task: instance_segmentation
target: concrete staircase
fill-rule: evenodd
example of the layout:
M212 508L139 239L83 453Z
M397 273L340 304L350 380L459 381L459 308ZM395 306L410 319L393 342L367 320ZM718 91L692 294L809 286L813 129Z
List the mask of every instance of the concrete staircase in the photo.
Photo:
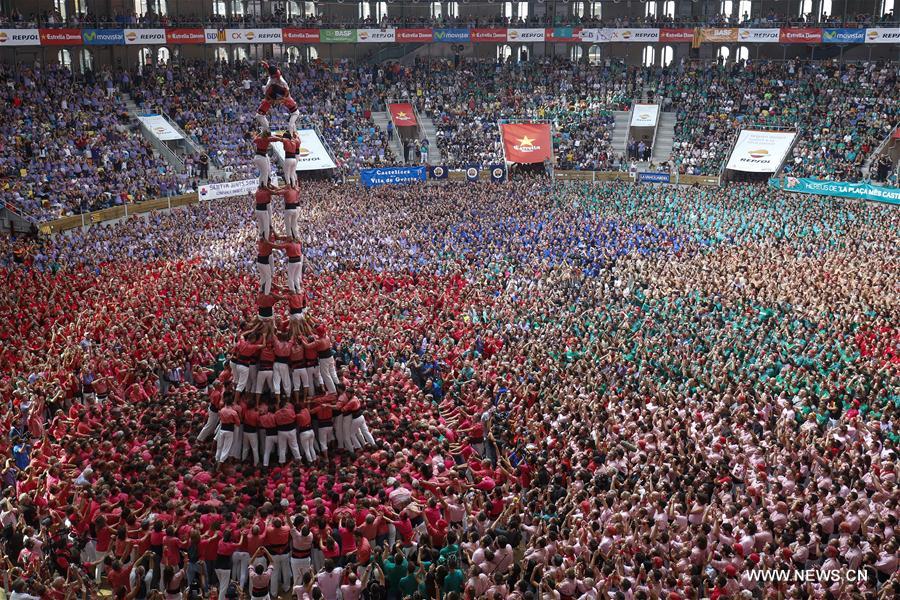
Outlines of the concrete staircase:
M432 119L429 117L419 113L420 127L425 136L429 140L428 159L428 163L432 165L441 165L444 160L442 153L437 143L437 131Z
M659 164L669 159L672 151L674 140L674 130L676 122L676 112L660 112L654 145L652 150L651 161L654 163Z
M630 127L630 121L631 111L614 111L614 126L611 143L613 151L616 155L621 154L625 155L627 148L627 140Z
M381 112L372 112L372 119L376 127L386 134L388 124L390 121L390 117L388 112L385 111ZM403 148L396 130L395 129L393 139L388 143L399 164L403 164Z

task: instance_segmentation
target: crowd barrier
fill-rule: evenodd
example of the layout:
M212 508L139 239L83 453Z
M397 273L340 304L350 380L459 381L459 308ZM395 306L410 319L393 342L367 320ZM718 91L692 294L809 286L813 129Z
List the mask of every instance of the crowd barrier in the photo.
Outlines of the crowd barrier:
M67 216L43 223L38 227L41 233L49 235L81 227L115 220L138 214L159 210L169 209L196 203L200 201L197 192L166 198L159 198L133 204L127 204L76 215ZM613 181L634 181L629 173L620 171L578 171L556 170L553 177L559 181L577 181L590 182ZM715 186L719 184L718 177L681 175L672 182L690 185L694 184ZM447 179L451 181L467 181L465 170L448 170ZM490 181L491 177L488 169L481 169L478 176L479 181ZM345 177L345 183L356 184L360 182L359 175Z

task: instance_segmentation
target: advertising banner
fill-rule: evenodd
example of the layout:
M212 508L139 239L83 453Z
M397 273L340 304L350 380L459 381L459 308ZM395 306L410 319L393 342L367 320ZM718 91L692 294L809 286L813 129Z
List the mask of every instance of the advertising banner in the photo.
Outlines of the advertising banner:
M779 42L785 44L817 44L822 42L822 30L817 28L781 28L780 33Z
M694 29L690 28L662 28L659 33L659 42L676 43L692 43L694 36Z
M546 30L542 28L540 29L511 29L507 29L507 41L512 42L544 42L546 38Z
M416 28L408 29L396 29L395 36L395 41L398 43L429 43L433 41L433 33L431 28Z
M7 46L35 46L41 44L41 38L39 29L0 29L0 47Z
M283 40L282 29L278 28L270 28L266 29L225 29L225 39L224 43L232 44L255 43L282 43Z
M738 41L738 28L701 28L699 31L699 39L700 43L728 43Z
M396 30L392 28L390 29L358 29L357 32L358 41L361 43L391 43L395 42Z
M357 43L357 29L322 29L320 32L320 40L324 43Z
M426 167L420 166L418 167L396 167L365 169L360 170L360 181L367 187L404 183L426 181Z
M900 28L894 27L896 28L870 28L866 29L865 43L879 44L892 43L900 43Z
M581 35L582 28L578 27L557 27L555 28L547 28L545 32L545 40L549 42L582 42Z
M670 183L671 178L669 173L655 172L638 172L638 182L643 183Z
M165 44L167 40L165 29L124 29L125 45L158 45Z
M283 43L303 44L312 43L318 43L320 40L318 29L283 28L282 33Z
M82 36L84 45L125 45L124 29L82 29Z
M616 42L630 42L650 43L659 41L659 29L651 29L647 28L641 29L621 28L604 30L608 34L608 39L603 41Z
M199 28L170 28L165 30L167 44L181 44L186 45L201 44L205 44L205 34L203 29Z
M451 29L433 29L433 39L435 42L448 43L466 43L470 41L469 30L462 28L455 28Z
M827 28L822 30L822 42L836 44L849 44L864 43L866 39L866 30L856 28L852 29L844 28Z
M490 42L503 43L507 41L507 30L503 28L483 28L479 29L474 29L470 30L471 41L475 43Z
M579 41L587 43L591 43L600 41L601 34L601 29L591 28L582 28L578 33Z
M838 197L862 199L900 205L900 188L892 188L863 183L840 182L834 181L825 181L809 178L784 177L769 179L769 185L774 188L800 193L815 194Z
M635 127L654 127L658 121L659 106L655 104L635 104L633 109L630 126Z
M66 28L64 29L39 29L40 40L40 44L44 46L60 46L83 45L81 29L74 29Z
M259 186L259 178L201 185L198 191L199 201L248 195L255 192Z
M146 115L138 117L139 121L145 125L154 136L163 141L178 140L183 138L171 125L165 118L159 115Z
M226 31L224 28L220 28L216 29L206 28L204 31L207 44L213 44L226 43L227 38L226 35Z
M465 169L464 173L468 182L477 182L479 179L480 170L480 166L476 163L469 163Z
M496 183L501 183L506 181L506 174L507 172L504 164L492 164L489 168L490 178L491 182Z
M796 132L752 130L742 130L726 166L727 169L749 172L762 173L774 173L782 162L793 142Z
M329 169L335 168L336 166L324 146L315 130L311 129L303 129L298 131L300 145L297 155L297 171L307 171ZM273 142L272 147L283 162L285 156L283 146L280 142Z
M445 180L448 179L449 170L446 166L442 165L437 165L433 166L428 166L428 178L431 179Z
M506 162L521 163L541 163L547 160L552 160L552 146L550 126L548 123L508 123L500 125L501 134Z
M739 42L752 43L779 43L780 29L776 28L757 29L751 28L740 28L738 34Z
M402 127L415 126L417 123L412 105L408 103L396 103L387 105L388 106L393 122L396 127Z

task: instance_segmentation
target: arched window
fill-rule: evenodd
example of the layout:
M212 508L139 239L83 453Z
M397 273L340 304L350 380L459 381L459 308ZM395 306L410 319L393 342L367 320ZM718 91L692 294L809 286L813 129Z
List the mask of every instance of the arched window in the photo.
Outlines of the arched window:
M581 62L583 55L583 48L579 45L573 45L570 52L570 57L573 62Z
M59 17L64 21L67 17L66 0L54 0L54 7L58 17Z
M503 16L506 18L511 20L516 18L526 20L529 15L529 2L503 2Z
M595 1L595 2L589 2L590 16L596 19L600 19L602 16L602 7L603 3Z
M746 46L740 46L737 51L736 56L736 61L745 61L749 60L749 48Z
M79 54L80 71L83 73L88 70L93 70L93 56L92 51L84 47Z
M672 46L667 45L662 48L661 53L661 66L665 67L670 65L674 57L674 51Z
M61 49L58 53L58 62L61 66L66 68L71 69L72 62L71 53L68 49Z
M655 65L655 49L652 45L647 45L644 49L642 54L643 58L643 65L648 67Z
M799 16L804 16L808 14L813 12L813 7L814 3L813 0L801 0L800 5Z
M226 8L226 0L213 0L212 5L212 15L219 17L225 17L227 13Z
M881 3L881 7L880 14L877 16L881 17L891 12L895 7L895 0L883 0Z
M645 4L645 16L649 17L653 17L657 16L658 5L658 1L647 1Z
M214 55L214 60L219 61L226 63L230 62L229 61L229 57L226 47L220 46L215 49Z
M161 16L167 15L167 0L133 0L134 12L139 16L143 16L150 12L156 15Z
M245 15L244 3L243 0L232 0L232 15L235 16L241 17Z
M72 0L72 4L74 11L74 15L87 15L88 11L87 0Z
M457 18L459 14L458 2L430 2L431 13L431 17L435 19L448 18ZM444 8L446 8L446 15L444 12Z
M138 56L138 62L140 65L144 65L153 64L154 54L152 49L148 47L144 47L139 51Z
M289 46L286 50L286 59L288 63L297 63L301 62L301 52L299 48L295 46Z
M584 17L585 13L585 9L584 2L573 2L571 6L571 15L574 17L579 19Z
M751 0L740 0L738 7L739 13L739 17L742 22L747 21L751 18L752 14L752 4Z
M719 48L717 55L719 59L723 62L727 62L731 54L730 48L723 46Z
M601 60L602 56L601 49L600 45L595 44L589 47L588 54L588 59L591 64L598 64Z
M157 64L168 64L171 56L170 50L168 48L163 46L158 48L157 53Z
M243 47L236 47L234 53L235 61L248 61L249 55L247 49Z
M832 0L820 0L818 16L820 21L822 17L826 15L830 16L832 13Z
M367 19L371 18L376 21L382 20L387 14L387 2L373 2L363 1L359 3L359 19Z
M662 2L661 9L657 16L666 17L674 17L674 0L667 0Z
M497 47L497 53L498 59L506 61L512 54L512 50L511 46L507 45L501 45Z
M722 0L720 3L720 14L721 14L727 17L731 17L733 10L733 0Z
M291 18L316 17L316 7L315 2L310 2L291 0L286 3L286 17Z

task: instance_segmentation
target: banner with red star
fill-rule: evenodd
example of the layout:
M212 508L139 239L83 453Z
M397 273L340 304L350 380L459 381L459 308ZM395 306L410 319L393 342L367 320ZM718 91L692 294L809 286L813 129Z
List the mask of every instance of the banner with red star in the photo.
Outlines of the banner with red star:
M394 103L388 105L389 110L395 127L401 127L416 126L417 123L414 111L412 105L408 103Z
M553 153L550 127L549 123L507 123L500 126L506 161L513 163L541 163L547 160L552 160Z

